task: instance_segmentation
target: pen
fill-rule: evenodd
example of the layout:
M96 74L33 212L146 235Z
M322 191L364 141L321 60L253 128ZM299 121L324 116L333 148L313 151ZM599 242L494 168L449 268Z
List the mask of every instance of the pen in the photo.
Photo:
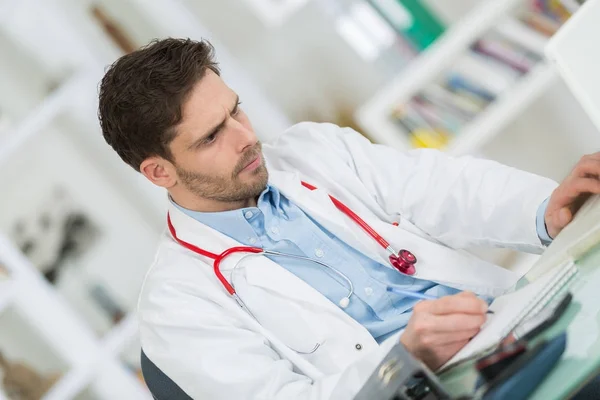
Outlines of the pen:
M406 290L401 289L394 287L388 286L387 289L388 292L391 292L404 295L408 297L411 297L423 300L435 300L441 298L439 297L438 297L422 293ZM488 309L486 314L494 314L494 312L493 311Z

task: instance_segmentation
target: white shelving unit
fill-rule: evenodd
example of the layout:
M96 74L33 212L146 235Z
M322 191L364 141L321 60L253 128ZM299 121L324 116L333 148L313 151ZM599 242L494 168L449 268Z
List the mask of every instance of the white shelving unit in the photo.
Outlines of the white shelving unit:
M104 185L109 182L111 189L105 196L114 196L113 206L127 203L124 211L128 218L137 218L142 222L133 224L145 231L145 243L127 243L129 251L132 246L152 256L154 243L146 246L151 235L158 237L164 226L145 222L164 218L159 205L164 197L163 191L140 190L139 178L132 170L115 168L116 158L101 139L96 116L96 88L105 67L121 54L120 50L105 33L89 11L91 1L59 0L0 0L0 35L13 43L15 48L39 64L39 71L34 68L37 86L28 91L0 94L6 96L28 96L23 102L18 115L1 115L10 125L0 128L0 160L5 176L18 183L19 168L14 166L16 160L34 163L40 156L40 146L60 146L73 152L73 160L85 159L89 181ZM18 249L2 226L0 230L0 259L12 272L10 280L0 282L0 313L7 309L17 313L33 328L40 339L67 367L64 374L45 396L44 400L88 399L113 399L143 400L152 398L138 377L123 364L125 350L134 355L138 344L138 327L131 301L127 302L127 315L102 336L98 335L63 293L59 292ZM149 2L138 0L99 0L98 4L120 16L116 18L137 47L145 44L155 37L190 37L195 39L208 38L219 50L219 58L224 76L248 103L247 111L257 123L256 127L266 141L289 126L288 120L237 65L233 58L178 0L160 0ZM53 91L40 98L45 83L61 82ZM36 186L35 176L22 177L21 187ZM106 277L131 279L132 273L110 274L107 267ZM116 241L104 238L104 246L114 246ZM124 265L117 265L121 270L134 267L126 260ZM128 282L132 288L141 283L141 278L134 274L139 282ZM122 291L128 286L117 282L116 286ZM126 245L121 237L116 239L117 244ZM129 293L126 298L135 298L138 293ZM301 1L293 1L295 8L300 6ZM0 66L0 70L7 65L6 59ZM148 207L143 203L148 201L154 204ZM20 210L7 209L6 213ZM67 170L65 177L74 171ZM113 219L122 220L117 214ZM93 174L101 170L101 176Z
M35 330L40 339L59 357L73 369L54 387L58 389L55 399L70 399L60 388L65 386L62 381L69 383L71 374L75 371L81 371L93 364L98 354L103 354L102 341L98 339L83 320L71 310L64 300L48 282L39 274L26 257L22 255L18 249L14 247L8 238L0 235L0 254L5 264L14 272L11 283L14 283L11 305ZM120 371L115 365L110 371L115 383L122 387L125 392L136 392L145 393L141 384ZM148 399L149 397L138 396L127 398ZM110 360L114 365L119 362ZM89 380L82 383L89 383Z
M433 81L467 50L469 46L485 33L493 29L514 39L521 41L523 33L529 35L526 42L530 50L542 55L546 41L542 36L529 32L524 32L518 22L510 18L511 12L525 1L521 0L485 0L462 19L450 27L446 33L416 59L391 82L382 89L357 111L356 116L357 121L376 142L392 146L402 150L411 149L408 138L401 128L395 124L391 116L394 106L406 102L427 85ZM557 76L550 66L541 63L517 82L514 87L504 93L459 132L446 149L450 153L458 155L477 152L479 148L500 132L530 104L557 80Z
M11 279L4 281L0 281L0 315L4 309L11 304L14 298L15 292L15 284Z
M558 80L558 75L551 65L545 63L541 63L520 80L515 86L503 94L463 129L458 134L451 142L447 150L451 154L458 155L471 154L476 152L488 141L501 132L518 116L522 113L524 109L534 101L552 84Z
M134 315L129 315L117 325L104 337L98 341L95 353L90 355L87 359L63 377L51 390L45 397L45 400L58 400L74 398L88 386L102 369L117 369L126 377L129 384L128 390L137 393L136 398L144 399L149 397L148 393L136 380L115 361L119 358L120 353L124 351L125 347L137 338L138 334L138 325Z
M250 5L261 20L266 24L272 27L277 27L284 23L292 14L310 0L243 0Z
M31 140L32 136L39 132L69 106L73 104L75 99L80 98L79 94L83 88L90 88L83 83L88 82L93 78L89 74L81 73L71 78L54 91L40 104L28 114L24 120L13 129L8 128L8 134L3 142L0 141L0 164L7 159L27 141Z

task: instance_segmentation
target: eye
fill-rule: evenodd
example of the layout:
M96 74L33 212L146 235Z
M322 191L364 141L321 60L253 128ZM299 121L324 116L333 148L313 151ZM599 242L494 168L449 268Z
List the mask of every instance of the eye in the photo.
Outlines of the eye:
M236 106L235 110L232 114L232 116L236 116L237 115L240 113L240 108L239 106L243 103L240 101L239 100Z
M212 144L216 139L219 132L220 131L216 131L208 136L203 140L203 144L206 145Z

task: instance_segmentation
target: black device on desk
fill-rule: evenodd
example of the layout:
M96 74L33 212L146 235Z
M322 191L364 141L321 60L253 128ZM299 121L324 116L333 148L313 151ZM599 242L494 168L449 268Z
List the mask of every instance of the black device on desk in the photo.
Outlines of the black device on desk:
M488 365L484 365L489 358L497 356L498 352L479 361L477 367L482 374L484 382L477 392L475 398L481 398L485 400L502 400L506 399L517 400L525 400L544 379L558 361L566 348L566 332L559 335L548 341L541 341L531 348L522 349L524 340L514 343L498 351L509 354L508 358L503 358L494 365L505 364L495 370Z
M515 329L515 331L492 352L481 357L474 364L481 377L481 385L471 396L464 396L459 399L473 399L494 400L509 399L514 400L526 398L547 375L559 359L566 346L566 332L550 340L531 345L530 341L557 321L567 308L573 296L567 294L557 305L538 315ZM373 373L354 400L458 400L446 391L437 376L421 362L414 357L399 343L390 352Z
M442 400L453 399L444 389L436 375L426 367L423 363L412 356L401 344L396 344L376 369L353 400Z
M545 377L558 361L566 347L566 336L565 332L549 340L540 341L532 345L531 342L543 332L552 326L566 310L572 299L572 294L568 293L553 307L548 307L530 319L525 321L515 328L499 345L495 351L477 360L476 367L481 377L482 384L478 391L485 400L502 400L510 393L513 400L526 399L529 395Z

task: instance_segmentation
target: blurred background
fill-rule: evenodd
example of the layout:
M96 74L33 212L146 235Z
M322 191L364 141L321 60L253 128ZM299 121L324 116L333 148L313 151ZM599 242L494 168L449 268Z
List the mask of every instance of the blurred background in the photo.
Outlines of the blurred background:
M582 154L600 150L600 136L543 55L545 43L582 3L574 0L153 0L0 0L0 184L2 196L0 214L0 378L0 399L150 399L139 370L139 343L133 314L142 279L152 259L157 238L164 228L166 197L118 159L102 140L96 116L97 85L107 64L155 38L174 37L207 38L215 45L225 81L238 93L262 141L271 140L291 124L305 120L330 122L354 128L373 141L398 148L433 147L453 154L486 157L560 181ZM517 270L535 258L505 251L481 252L481 256Z

